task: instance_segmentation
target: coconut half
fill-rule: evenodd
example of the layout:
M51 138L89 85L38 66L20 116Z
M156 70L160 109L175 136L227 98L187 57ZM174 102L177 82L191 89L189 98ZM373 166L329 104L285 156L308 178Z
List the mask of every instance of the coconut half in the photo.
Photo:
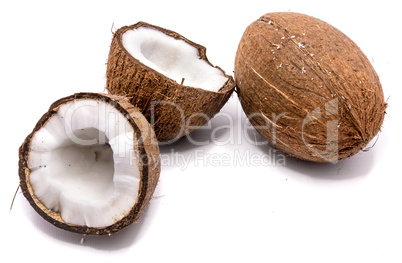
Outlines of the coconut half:
M222 107L227 101L234 90L235 84L233 78L225 74L223 70L214 66L207 60L205 47L195 43L172 31L142 22L134 25L122 27L114 33L107 64L107 83L106 87L109 93L128 97L133 105L139 108L150 122L154 129L158 140L163 142L175 140L189 133L208 122Z
M150 200L158 181L160 171L159 150L152 128L142 114L126 99L116 96L93 93L79 93L56 101L43 116L21 146L19 152L19 167L20 185L23 193L33 208L44 218L55 226L70 231L90 235L101 235L114 233L138 220Z

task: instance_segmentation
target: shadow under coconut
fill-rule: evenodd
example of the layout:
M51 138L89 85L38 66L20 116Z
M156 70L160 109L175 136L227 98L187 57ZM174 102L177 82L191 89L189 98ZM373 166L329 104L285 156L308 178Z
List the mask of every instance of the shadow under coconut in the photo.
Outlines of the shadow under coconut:
M71 232L55 227L44 219L32 209L28 202L24 202L26 207L24 209L30 221L36 227L51 238L74 245L86 247L90 247L95 249L109 251L113 251L123 249L132 245L141 235L142 231L149 222L152 216L148 216L148 210L152 209L152 199L143 215L138 222L133 224L110 236L87 236Z
M163 142L159 144L160 152L162 154L168 154L173 151L182 153L206 146L210 144L215 142L224 141L228 135L229 124L226 117L219 116L215 116L205 125L179 139L175 141L169 142Z
M287 157L286 168L296 172L303 175L318 179L329 180L346 180L368 175L372 167L373 161L373 155L370 151L364 153L360 152L353 156L349 158L339 161L336 163L317 163L300 160L292 157Z
M254 138L257 149L258 148L265 154L270 155L285 156L284 164L280 167L291 170L296 173L322 180L342 180L351 179L369 174L372 167L375 153L372 149L364 152L362 151L349 158L339 161L336 163L318 163L301 160L288 155L279 150L277 150L271 145L266 142L255 130L251 129L248 133L249 138Z
M230 127L228 122L227 124L227 119L215 116L209 123L203 126L173 143L167 144L166 142L159 145L160 150L161 166L162 173L163 173L171 168L175 170L185 171L188 165L194 162L196 155L203 151L208 151L208 148L215 143L219 143L228 139L230 135Z

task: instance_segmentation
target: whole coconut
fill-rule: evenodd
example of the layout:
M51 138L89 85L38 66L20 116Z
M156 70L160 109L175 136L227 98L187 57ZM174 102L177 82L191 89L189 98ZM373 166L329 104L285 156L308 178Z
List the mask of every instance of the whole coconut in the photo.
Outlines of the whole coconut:
M286 12L266 14L248 26L239 44L235 62L235 78L242 107L250 121L256 129L266 140L277 148L290 155L300 159L317 162L335 162L353 155L365 147L380 130L384 117L386 106L382 89L378 76L367 58L355 43L336 28L318 19L302 14Z

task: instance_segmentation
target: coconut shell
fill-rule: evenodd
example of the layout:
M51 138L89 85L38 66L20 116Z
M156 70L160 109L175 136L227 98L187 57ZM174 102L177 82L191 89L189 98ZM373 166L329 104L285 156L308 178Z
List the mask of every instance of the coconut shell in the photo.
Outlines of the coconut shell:
M385 114L386 105L379 78L369 60L355 43L339 30L325 22L303 14L285 12L266 14L248 26L243 35L239 44L235 60L235 77L242 108L258 132L273 146L294 157L315 162L334 162L354 155L366 146L380 130Z
M159 178L160 170L159 148L151 127L148 122L140 112L125 98L118 96L94 93L79 93L61 99L53 103L48 110L37 123L31 134L29 134L19 149L19 169L20 185L22 192L30 204L39 215L55 226L62 229L73 232L86 235L110 235L137 221L142 215L154 192ZM128 215L112 225L103 228L91 227L66 223L61 217L60 213L48 209L34 194L33 188L30 183L30 171L28 165L31 141L35 133L41 129L52 116L56 114L59 107L63 104L82 99L88 99L102 101L113 106L125 116L134 130L135 136L134 150L136 155L141 176L137 200Z
M133 105L139 108L144 115L152 124L158 140L162 142L173 141L185 135L206 124L223 106L227 101L234 90L235 84L233 78L225 74L223 70L217 67L228 79L226 83L220 88L218 92L209 91L184 85L173 80L145 65L131 55L124 47L122 43L122 36L126 31L142 27L150 27L160 31L167 35L184 41L197 49L199 54L199 58L205 61L212 66L208 60L206 54L206 48L189 40L177 33L166 29L143 22L140 22L134 25L122 27L115 32L111 45L107 63L106 84L106 88L110 94L122 95L128 97Z

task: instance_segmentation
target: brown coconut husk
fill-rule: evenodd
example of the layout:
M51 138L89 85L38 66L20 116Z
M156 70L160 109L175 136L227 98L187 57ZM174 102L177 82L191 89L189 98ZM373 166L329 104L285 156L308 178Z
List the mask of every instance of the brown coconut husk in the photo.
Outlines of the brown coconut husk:
M213 66L208 60L206 54L206 48L187 39L178 33L156 26L143 22L138 22L137 24L120 28L115 33L112 42L107 63L106 84L106 88L110 94L122 95L128 97L133 105L139 108L144 115L153 125L158 141L164 142L169 141L173 141L185 135L206 124L223 106L227 101L234 90L235 84L233 78L225 74L223 70L217 67L228 79L221 89L217 92L209 91L184 85L186 81L179 83L146 66L127 52L122 43L122 36L126 31L142 27L150 27L176 39L182 40L194 47L198 50L200 59L205 60L209 65ZM154 112L151 112L153 106Z
M261 135L278 149L294 157L315 162L335 162L354 155L366 146L380 130L384 117L386 106L380 80L369 60L355 43L340 31L327 23L307 15L287 12L283 13L268 13L247 27L239 44L235 62L235 75L240 100L245 113Z
M79 93L61 99L53 103L48 110L37 123L31 134L29 134L19 149L19 169L20 185L22 192L34 210L46 220L55 226L62 229L73 232L86 235L108 235L117 232L126 227L139 220L150 200L158 182L160 171L159 148L152 129L147 121L141 113L125 98L118 96L94 93ZM134 151L135 151L141 176L140 181L140 185L137 200L128 215L112 225L102 228L90 227L66 223L61 217L60 213L48 209L34 194L30 181L30 170L28 166L31 141L35 133L41 129L53 115L57 113L59 107L63 104L82 99L91 99L106 102L114 107L125 116L134 129L135 137Z

